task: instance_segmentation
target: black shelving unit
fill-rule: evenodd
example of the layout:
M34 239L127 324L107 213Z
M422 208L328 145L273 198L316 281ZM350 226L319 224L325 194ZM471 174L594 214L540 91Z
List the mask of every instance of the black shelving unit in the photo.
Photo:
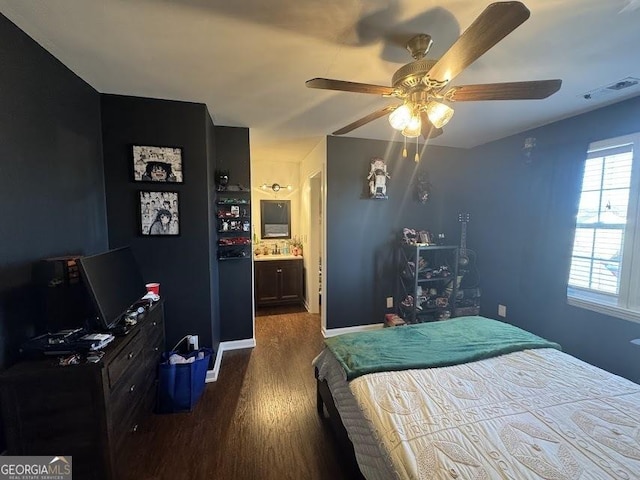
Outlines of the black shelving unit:
M398 309L398 315L408 323L418 323L448 319L454 316L454 306L459 286L458 269L459 260L458 256L459 246L448 246L413 244L401 244L398 255L398 292L396 302Z
M245 190L223 190L217 192L216 205L216 222L218 237L218 260L224 260L252 259L251 236L251 212L250 189Z

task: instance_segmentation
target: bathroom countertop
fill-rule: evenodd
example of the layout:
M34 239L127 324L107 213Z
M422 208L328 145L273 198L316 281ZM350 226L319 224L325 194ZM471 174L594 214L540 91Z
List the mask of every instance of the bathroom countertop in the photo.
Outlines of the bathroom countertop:
M303 258L301 255L295 256L291 254L272 254L262 255L264 254L256 255L254 253L254 261L259 261L282 260L294 260Z

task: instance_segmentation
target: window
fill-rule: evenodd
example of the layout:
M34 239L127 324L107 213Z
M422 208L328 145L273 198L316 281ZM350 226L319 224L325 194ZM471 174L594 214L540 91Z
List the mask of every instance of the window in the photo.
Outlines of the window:
M638 212L638 180L640 173L640 156L634 157L634 150L639 152L640 134L591 143L585 163L567 291L568 300L570 304L626 319L640 321L640 300L638 295L640 284L640 233L636 235Z

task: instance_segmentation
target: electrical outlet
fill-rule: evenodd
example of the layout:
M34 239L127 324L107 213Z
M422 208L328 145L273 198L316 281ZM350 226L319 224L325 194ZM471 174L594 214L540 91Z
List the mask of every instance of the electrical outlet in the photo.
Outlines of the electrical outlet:
M386 308L393 308L393 297L387 297L386 300Z
M505 305L499 304L498 307L498 316L505 318L507 313L507 308Z
M189 350L191 351L195 351L199 349L199 340L198 335L189 335L188 338Z

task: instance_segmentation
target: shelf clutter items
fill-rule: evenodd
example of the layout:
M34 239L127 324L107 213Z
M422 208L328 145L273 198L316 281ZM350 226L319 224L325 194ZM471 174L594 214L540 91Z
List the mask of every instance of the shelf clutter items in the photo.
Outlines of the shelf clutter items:
M251 258L251 221L250 188L241 186L234 186L222 189L218 188L216 204L216 209L218 240L218 259L223 260Z
M420 323L430 321L445 320L454 316L454 305L461 278L458 276L459 253L458 245L438 245L434 243L431 234L425 231L417 232L411 229L405 228L402 233L402 237L398 251L398 316L403 319L405 323Z
M92 333L83 328L76 328L72 329L66 329L53 333L46 333L30 339L20 346L20 353L25 357L39 358L41 355L52 356L68 355L80 353L85 354L88 352L100 350L113 341L115 337L109 333Z
M406 322L400 317L396 314L390 313L392 314L387 314L385 315L385 319L384 326L387 327L392 327L406 325Z

